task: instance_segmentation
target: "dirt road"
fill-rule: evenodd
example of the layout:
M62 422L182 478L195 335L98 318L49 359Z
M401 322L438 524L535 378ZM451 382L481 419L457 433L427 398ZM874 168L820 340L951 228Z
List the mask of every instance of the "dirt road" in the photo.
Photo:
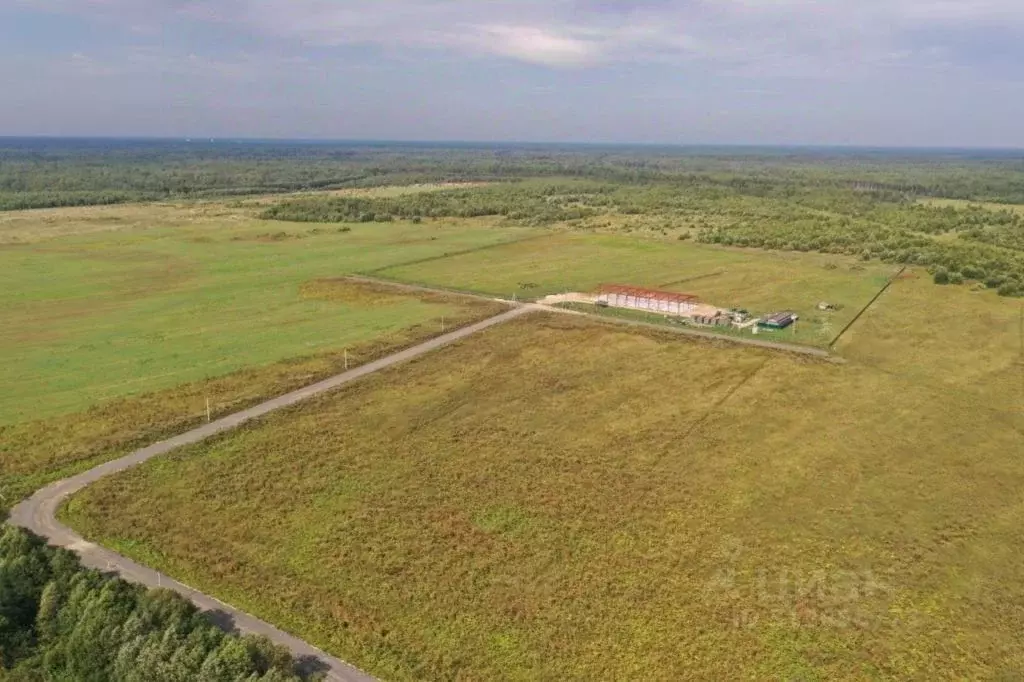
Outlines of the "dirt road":
M342 682L366 682L374 679L354 667L250 615L111 551L88 542L56 519L56 510L66 498L102 478L134 467L152 458L232 429L248 421L319 395L391 366L403 363L486 329L530 312L531 307L518 307L499 315L455 331L240 412L225 417L167 440L162 441L68 479L57 482L39 491L13 509L9 521L44 537L52 544L68 548L80 555L85 565L105 571L115 572L127 580L148 586L172 589L190 600L224 626L248 633L264 635L289 649L306 669L326 673L327 679Z

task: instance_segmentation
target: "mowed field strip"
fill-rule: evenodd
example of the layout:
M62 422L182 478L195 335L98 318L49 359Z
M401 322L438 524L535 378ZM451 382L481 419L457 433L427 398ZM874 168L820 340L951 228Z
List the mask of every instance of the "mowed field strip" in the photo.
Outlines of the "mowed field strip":
M195 445L96 484L72 499L63 518L86 536L260 616L385 679L589 679L598 678L719 679L1012 678L1024 670L1015 624L1024 612L1024 572L1016 558L1024 547L1024 512L1018 502L1024 467L1017 456L1023 424L1017 305L988 295L946 291L920 279L897 281L840 343L850 361L844 366L736 346L717 346L565 315L523 318L205 444ZM938 295L968 322L948 334L925 323ZM973 352L984 362L962 363Z

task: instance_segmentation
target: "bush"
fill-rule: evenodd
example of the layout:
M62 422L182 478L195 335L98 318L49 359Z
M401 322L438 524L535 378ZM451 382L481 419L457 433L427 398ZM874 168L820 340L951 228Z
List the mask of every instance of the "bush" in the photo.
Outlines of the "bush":
M1017 296L1024 295L1024 289L1020 283L1011 280L1004 283L997 290L998 295L1003 296Z
M948 271L944 268L938 268L933 275L933 279L936 284L945 285L950 283L950 275Z

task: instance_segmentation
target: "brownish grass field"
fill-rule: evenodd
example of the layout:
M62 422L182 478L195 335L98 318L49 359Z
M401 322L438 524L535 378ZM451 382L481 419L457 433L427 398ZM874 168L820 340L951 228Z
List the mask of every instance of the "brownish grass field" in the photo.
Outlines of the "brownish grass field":
M64 515L87 535L270 620L387 679L1016 679L1024 675L1018 627L1024 616L1024 506L1019 495L1024 483L1024 382L1019 303L917 279L898 281L839 345L847 363L839 365L564 317L527 317L209 443L196 446L90 488L71 502Z

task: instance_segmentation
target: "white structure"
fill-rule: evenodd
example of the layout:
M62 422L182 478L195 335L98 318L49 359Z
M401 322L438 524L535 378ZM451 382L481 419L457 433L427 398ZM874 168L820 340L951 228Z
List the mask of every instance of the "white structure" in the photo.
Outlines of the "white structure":
M601 285L596 300L613 307L627 308L683 316L688 316L696 311L699 304L697 298L692 295L624 285Z

